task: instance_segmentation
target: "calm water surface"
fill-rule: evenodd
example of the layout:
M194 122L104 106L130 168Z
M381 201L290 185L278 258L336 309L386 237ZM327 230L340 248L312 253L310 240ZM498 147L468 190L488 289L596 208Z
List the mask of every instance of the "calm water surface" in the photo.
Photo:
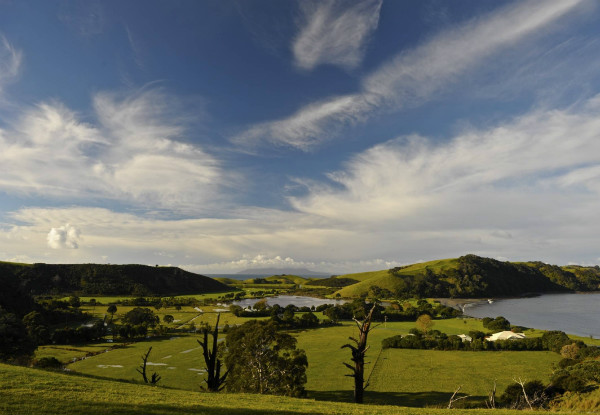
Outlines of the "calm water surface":
M587 337L591 335L596 338L600 337L600 293L586 293L584 294L549 294L531 298L527 298L496 300L491 304L484 303L466 306L464 313L477 318L503 316L509 320L511 324L549 330L560 330L564 332Z
M282 307L292 304L298 307L302 307L306 306L310 307L314 305L316 307L323 304L341 304L346 302L344 300L324 299L302 296L292 296L280 295L282 296L266 297L268 306L272 306L276 304ZM254 304L261 299L256 298L254 299L246 299L233 302L233 304L243 307L253 306Z

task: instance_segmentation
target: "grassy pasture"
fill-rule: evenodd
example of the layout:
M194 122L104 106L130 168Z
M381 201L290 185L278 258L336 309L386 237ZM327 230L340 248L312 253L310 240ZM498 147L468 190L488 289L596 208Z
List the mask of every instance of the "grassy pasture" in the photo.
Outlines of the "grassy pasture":
M560 355L550 352L514 352L507 351L495 352L434 351L399 349L385 349L380 355L376 365L372 367L371 386L367 391L369 402L387 404L394 403L405 406L445 405L458 386L462 386L461 392L473 396L468 400L483 403L496 380L498 397L515 377L528 380L539 379L547 384L551 374L551 366L560 359Z
M415 324L411 322L397 322L377 327L369 336L370 349L366 360L372 363L366 367L367 376L372 373L371 386L365 391L365 402L409 406L436 403L447 403L450 396L459 385L463 385L461 391L474 396L486 396L495 378L498 382L498 391L502 391L512 380L514 376L547 381L552 364L560 359L560 355L550 352L454 352L396 349L383 351L376 364L377 357L381 349L381 339L398 334L406 334ZM349 323L343 326L302 332L298 337L298 347L306 349L309 365L307 372L309 397L347 402L352 399L352 378L342 376L350 371L343 367L342 362L351 362L349 349L340 350L342 345L349 342L348 337L357 335L357 328ZM450 334L458 334L473 330L482 330L480 320L468 319L465 325L461 319L437 320L435 328Z
M110 304L115 304L121 301L125 300L129 300L137 298L136 296L120 295L116 296L81 296L79 297L82 302L87 303L92 299L94 299L100 304L106 306ZM183 295L173 296L172 297L177 298L194 298L199 300L208 299L217 299L232 291L224 291L222 292L216 292L200 294L189 294ZM60 299L66 301L71 297L67 296ZM152 298L152 296L144 296L148 298ZM164 297L170 297L172 296L163 296Z
M70 370L96 376L115 379L140 381L141 377L135 370L141 363L141 357L151 346L152 348L147 369L150 374L156 370L162 377L161 384L167 387L190 390L198 390L203 378L204 363L199 345L196 340L199 336L184 335L180 336L174 336L170 339L144 341L128 345L124 348L118 349L76 362L68 366Z
M152 307L144 307L151 309L160 319L160 323L168 327L176 328L193 321L196 326L203 322L213 325L216 321L217 312L221 313L220 325L230 324L228 325L242 324L249 319L237 317L229 312L221 311L228 309L228 307L214 306L200 306L202 313L190 306L184 306L180 311L173 308L162 308L157 310ZM100 306L92 307L87 305L80 308L84 311L98 318L103 318L106 313L106 306ZM125 314L137 306L127 306L117 305L117 312L114 316L114 320L117 324ZM163 319L165 315L172 315L174 318L174 322L170 324L164 323Z
M327 415L331 414L366 415L501 415L518 414L518 411L498 410L476 410L416 408L410 408L394 406L358 405L340 402L316 402L310 399L299 399L276 396L193 392L92 378L38 370L0 364L0 375L2 379L0 390L0 413L15 415L73 415L77 414L132 415L142 414L155 415L309 415Z
M97 353L102 352L109 348L114 346L116 344L110 343L96 343L98 344L84 345L53 345L39 346L35 352L35 358L39 359L45 357L54 357L63 363L69 363L74 359L78 359L83 357L90 353Z
M475 397L485 396L495 379L498 383L498 392L502 391L515 376L530 380L535 378L547 382L551 366L560 359L560 355L550 352L448 352L421 350L402 350L396 349L383 351L378 359L382 339L397 334L404 334L414 327L413 322L394 322L378 326L370 335L367 374L371 374L371 384L365 395L365 402L408 406L439 405L445 404L456 387L463 385L462 391ZM140 356L152 345L149 369L150 373L156 370L163 377L161 384L167 387L190 390L198 390L202 381L204 366L196 335L183 335L171 340L144 341L79 361L70 365L68 369L89 375L131 381L139 381L140 375L134 370L141 362ZM292 333L298 338L298 346L306 351L309 363L307 372L308 382L306 386L310 399L350 402L352 398L352 379L343 375L347 373L341 362L350 362L350 353L348 349L341 350L341 346L348 342L348 337L356 335L356 325L345 323L341 326L303 331ZM458 334L482 328L479 320L452 319L448 320L437 320L434 327L449 334Z

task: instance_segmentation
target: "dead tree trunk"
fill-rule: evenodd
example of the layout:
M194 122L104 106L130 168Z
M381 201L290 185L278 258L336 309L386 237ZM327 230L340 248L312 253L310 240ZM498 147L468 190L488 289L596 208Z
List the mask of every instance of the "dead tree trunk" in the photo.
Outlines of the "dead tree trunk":
M496 407L496 400L495 396L496 394L496 390L497 384L496 386L496 381L495 379L493 387L488 396L488 401L486 401L486 404L489 409L495 409Z
M219 312L212 334L212 351L209 347L208 342L208 329L203 329L203 341L197 340L203 350L203 354L206 366L207 376L206 382L207 384L206 390L213 392L217 392L223 389L229 371L228 370L221 376L222 361L217 357L218 351L218 327L220 316Z
M142 356L142 360L143 362L141 366L135 370L142 375L144 382L148 384L155 385L160 381L161 377L158 373L154 372L151 376L151 379L149 380L146 373L147 361L150 353L152 349L152 347L150 347L146 353L146 354Z
M356 345L346 344L341 348L350 348L352 353L352 360L355 364L344 363L344 365L352 371L352 374L345 375L354 378L354 403L363 403L364 390L368 385L364 385L364 374L365 356L369 346L367 346L367 338L370 331L372 318L376 305L373 306L365 318L361 321L354 319L359 331L358 339L351 337L348 338L357 344Z
M525 383L520 377L518 380L515 378L512 379L521 386L525 400L531 410L533 410L533 407L528 397L525 387Z
M447 409L452 409L453 404L457 401L470 397L470 395L463 396L456 398L455 397L462 387L462 385L455 390L449 401L449 403L447 407Z

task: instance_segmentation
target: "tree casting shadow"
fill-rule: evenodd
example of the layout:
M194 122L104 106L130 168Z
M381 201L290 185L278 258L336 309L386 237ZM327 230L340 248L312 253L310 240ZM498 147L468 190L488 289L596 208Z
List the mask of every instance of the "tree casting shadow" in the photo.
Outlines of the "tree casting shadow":
M370 391L367 389L364 396L364 404L394 405L412 407L423 407L438 406L446 407L453 392L429 391L408 393L410 392L382 392ZM340 402L353 402L353 395L352 390L320 391L308 390L308 397L317 400ZM487 398L483 396L472 396L467 400L472 401L483 401Z

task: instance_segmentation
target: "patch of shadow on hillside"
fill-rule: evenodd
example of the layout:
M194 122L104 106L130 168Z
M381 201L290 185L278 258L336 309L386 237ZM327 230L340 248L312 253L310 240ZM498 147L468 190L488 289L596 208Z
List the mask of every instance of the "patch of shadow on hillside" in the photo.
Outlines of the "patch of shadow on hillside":
M299 409L284 409L280 410L270 409L251 409L247 407L239 408L221 407L217 407L198 404L185 407L176 405L162 404L138 404L118 403L87 401L80 401L74 400L76 404L73 409L78 409L83 405L85 408L85 412L69 412L68 405L65 412L54 412L50 409L44 413L49 415L54 414L75 413L98 414L123 415L223 415L304 415L308 414L313 415L327 415L331 412L322 411L317 408L310 408L310 412L305 411L308 408ZM14 413L17 415L26 415L24 414Z
M428 391L411 393L407 392L382 392L370 391L367 389L364 394L364 404L393 405L411 407L438 407L446 408L453 392ZM333 391L318 391L308 390L308 397L317 400L340 402L353 402L353 390ZM486 396L471 396L467 399L470 403L477 401L481 402L485 400ZM459 401L456 405L459 406Z

